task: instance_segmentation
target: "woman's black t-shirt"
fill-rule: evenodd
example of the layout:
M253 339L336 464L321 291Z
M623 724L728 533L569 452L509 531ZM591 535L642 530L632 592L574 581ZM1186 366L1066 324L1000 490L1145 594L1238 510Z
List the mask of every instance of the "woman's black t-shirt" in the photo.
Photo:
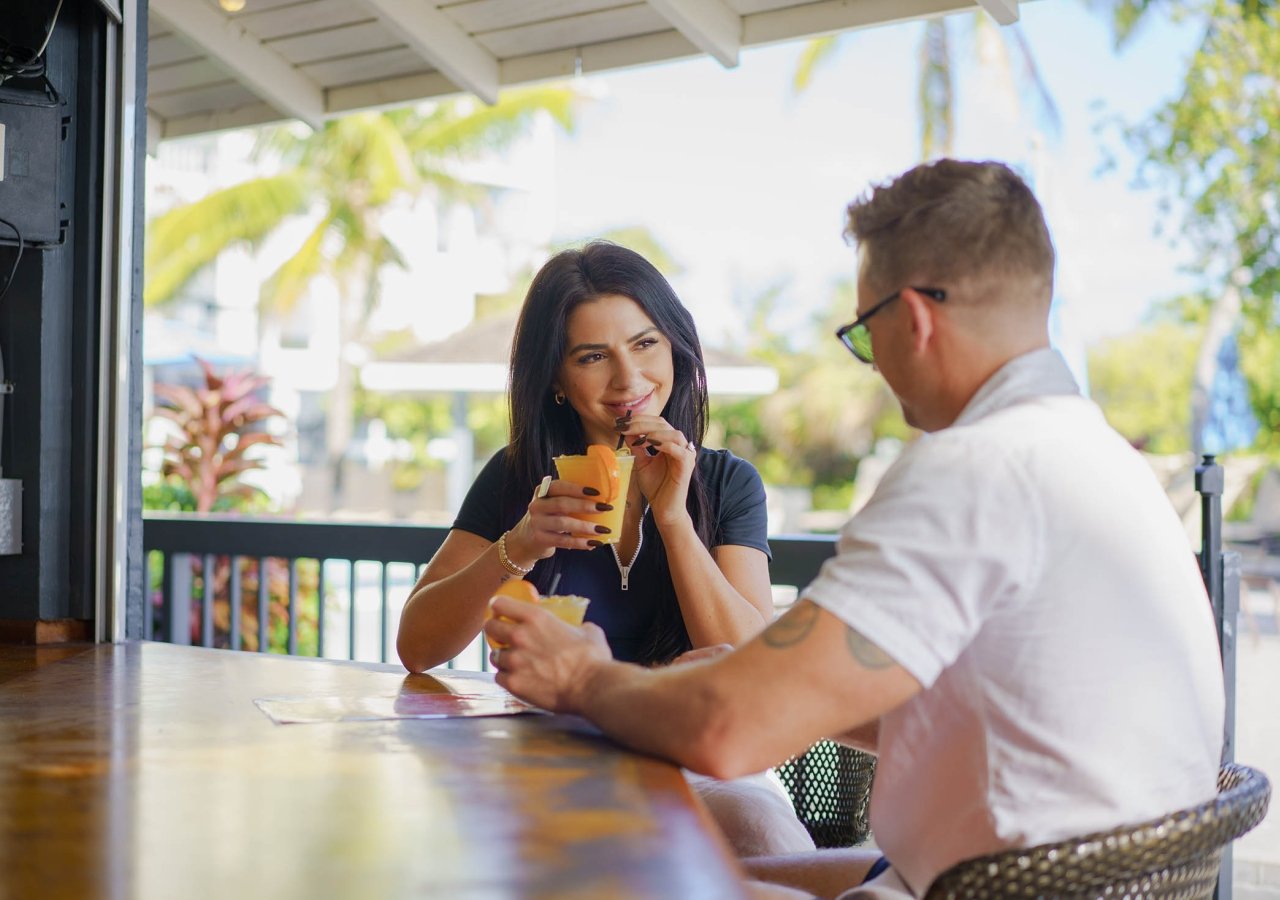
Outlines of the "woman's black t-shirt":
M620 568L610 545L588 551L558 550L556 569L562 574L555 593L581 595L592 600L585 618L603 629L616 659L647 664L646 644L657 611L668 598L674 605L675 591L668 572L660 560L664 550L657 528L646 513L640 551L629 573L627 590L623 591ZM711 546L737 545L755 548L769 556L765 494L758 472L748 463L728 451L699 448L698 465L712 515L713 535ZM520 520L535 486L531 484L506 485L505 449L494 455L484 467L470 489L452 526L493 542ZM548 560L540 562L529 578L544 592Z

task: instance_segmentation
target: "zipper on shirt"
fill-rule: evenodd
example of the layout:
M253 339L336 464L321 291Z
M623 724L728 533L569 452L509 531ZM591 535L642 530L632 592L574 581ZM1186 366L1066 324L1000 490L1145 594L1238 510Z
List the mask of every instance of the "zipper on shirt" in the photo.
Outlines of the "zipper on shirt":
M617 551L617 544L609 544L621 579L621 591L629 591L629 574L639 555L643 541L643 522L648 510L647 503L640 517L637 529L637 541L636 548L628 564L623 565Z

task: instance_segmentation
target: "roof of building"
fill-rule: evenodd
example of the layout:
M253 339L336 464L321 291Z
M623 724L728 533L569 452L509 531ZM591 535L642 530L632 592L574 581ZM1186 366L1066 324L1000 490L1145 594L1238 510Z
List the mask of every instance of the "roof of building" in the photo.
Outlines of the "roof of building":
M503 87L707 54L726 66L736 66L742 48L984 7L1002 25L1018 18L1018 0L623 0L221 0L149 0L148 111L150 140L295 119L314 125L345 112L467 92L491 103Z

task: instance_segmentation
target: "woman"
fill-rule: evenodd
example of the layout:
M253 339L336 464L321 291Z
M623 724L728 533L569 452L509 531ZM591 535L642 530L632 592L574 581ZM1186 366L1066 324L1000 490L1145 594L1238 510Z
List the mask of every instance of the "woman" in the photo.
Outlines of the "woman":
M396 648L405 667L416 672L447 662L469 645L481 629L488 601L503 580L525 576L545 594L558 576L557 593L590 597L586 619L602 627L616 658L647 665L671 663L684 653L723 644L737 645L759 632L772 616L764 492L756 470L729 452L701 449L708 413L705 369L694 322L664 277L640 255L614 244L599 242L555 255L535 276L521 311L514 338L509 379L510 444L489 461L469 491L451 531L411 593L400 622ZM581 454L589 443L616 445L627 441L636 457L626 505L619 543L604 545L594 527L577 517L608 506L591 487L549 478L555 455ZM748 779L740 792L719 784L702 791L740 852L756 855L802 849L808 838L787 807L783 817L773 797L762 796Z

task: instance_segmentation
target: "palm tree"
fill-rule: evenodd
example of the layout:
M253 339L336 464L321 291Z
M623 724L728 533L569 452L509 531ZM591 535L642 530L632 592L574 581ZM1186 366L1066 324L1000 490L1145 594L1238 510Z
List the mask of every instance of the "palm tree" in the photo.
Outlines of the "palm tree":
M930 18L925 24L919 48L917 103L920 131L920 156L925 160L953 154L956 99L956 29L959 16ZM1002 73L1002 82L1015 108L1019 107L1015 84L1026 84L1038 110L1051 130L1057 131L1059 119L1056 106L1040 74L1030 47L1018 26L1000 28L985 13L976 12L968 18L979 63ZM798 95L808 88L816 72L835 57L848 35L828 35L811 40L805 47L793 75L793 91ZM1015 56L1024 71L1025 79L1013 79L1012 72Z
M855 456L863 456L879 436L900 437L891 397L855 367L852 377L847 357L834 341L826 341L820 356L807 360L805 369L783 378L784 386L770 399L766 415L786 452L801 455L804 447L819 447L830 461L856 447ZM1017 27L1000 28L985 13L977 12L970 17L946 16L927 20L920 38L917 95L921 160L953 155L955 134L957 25L967 20L979 65L997 73L997 82L1015 113L1021 110L1015 85L1027 83L1036 105L1052 131L1058 127L1058 113L1023 34ZM829 35L807 42L793 75L793 91L799 95L809 87L817 71L837 56L848 35ZM849 281L834 287L833 304L822 327L826 336L856 308L856 287ZM833 399L829 391L821 390L824 378L854 379L855 399L849 403ZM1024 79L1014 79L1012 59L1017 57L1026 73Z
M405 263L382 229L383 216L391 207L430 191L443 202L476 202L484 191L460 174L462 164L508 146L525 133L536 115L547 114L564 129L572 131L579 95L567 87L548 86L505 91L497 104L485 107L467 99L444 101L430 107L359 113L332 120L305 136L285 125L262 133L257 152L274 154L285 165L279 173L250 179L160 215L148 225L144 303L150 308L171 301L191 278L234 244L259 242L290 221L315 218L315 224L295 252L268 278L261 291L260 310L264 315L287 316L318 278L330 279L339 287L339 345L344 350L365 342L369 318L379 302L382 270ZM340 352L326 419L326 455L333 474L333 504L340 500L344 459L351 438L355 371L348 353Z

